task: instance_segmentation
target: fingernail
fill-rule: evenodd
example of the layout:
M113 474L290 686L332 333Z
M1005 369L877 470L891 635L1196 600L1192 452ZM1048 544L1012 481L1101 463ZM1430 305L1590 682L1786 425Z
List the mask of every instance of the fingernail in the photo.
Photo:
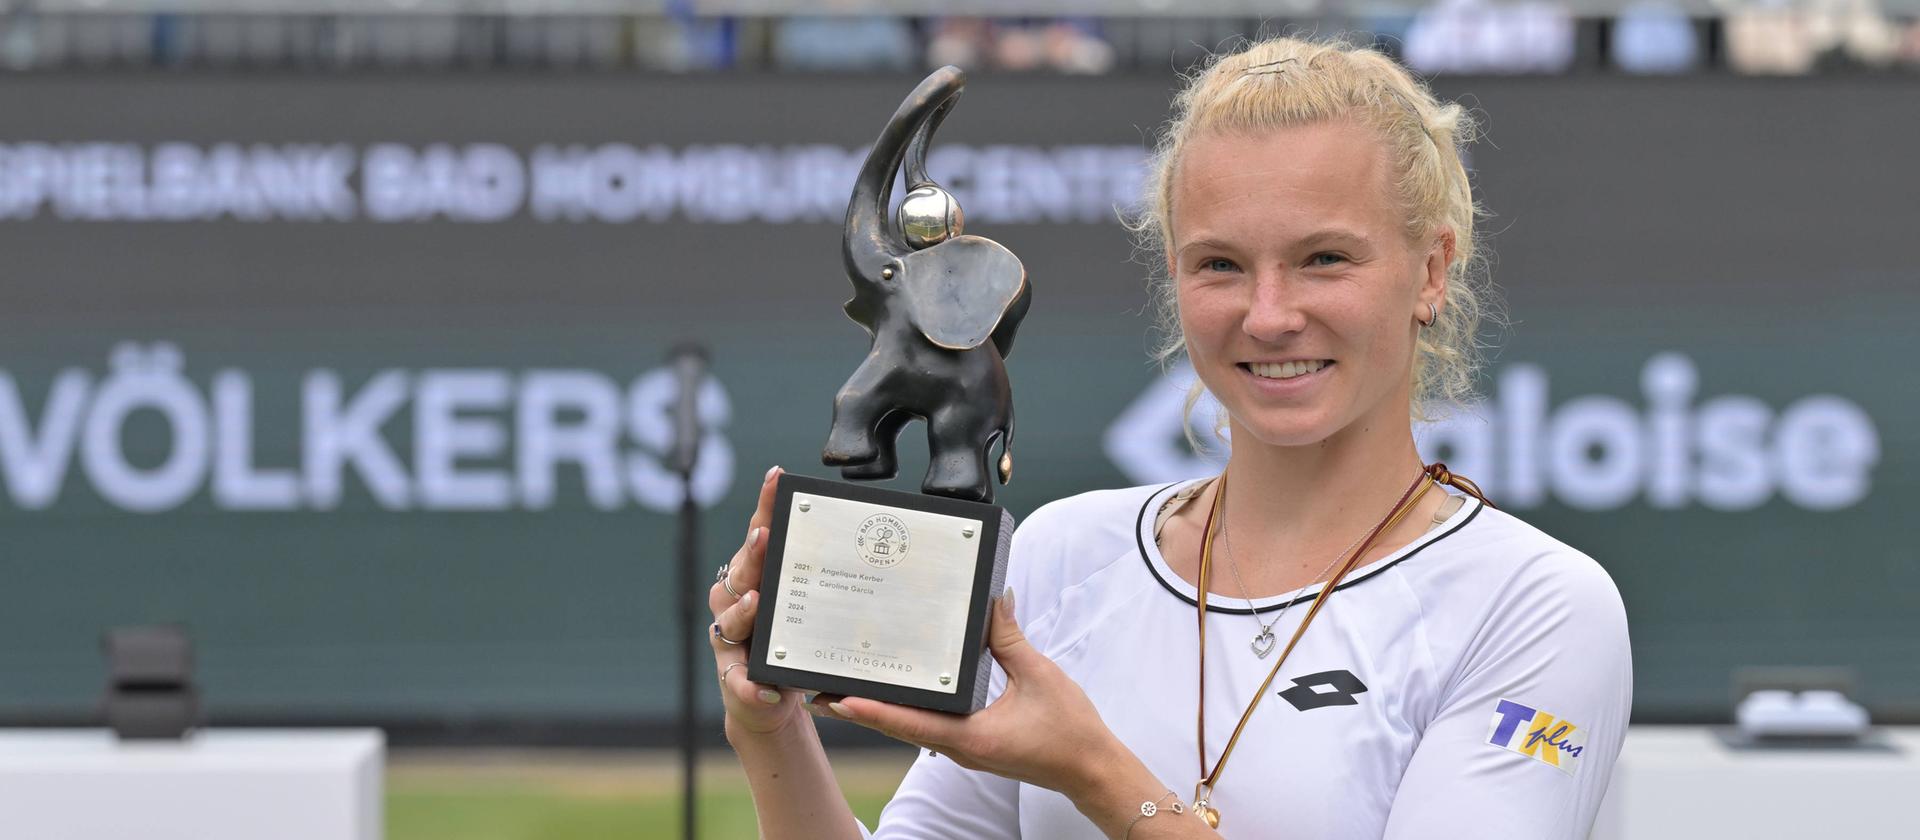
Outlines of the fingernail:
M842 702L835 701L827 704L828 709L837 717L844 719L850 719L850 715L847 709Z
M750 547L759 544L764 528L757 526L750 530L748 541Z
M773 480L780 470L780 467L776 465L770 468L764 476L763 483L769 482Z
M782 698L779 692L771 689L763 689L758 694L759 698L764 702L770 705L778 704Z
M1007 616L1011 618L1014 614L1015 600L1015 591L1010 587L1006 589L1002 599L1002 608L1005 612Z
M741 600L744 605L748 608L753 607L757 601L757 590L751 590L745 593Z

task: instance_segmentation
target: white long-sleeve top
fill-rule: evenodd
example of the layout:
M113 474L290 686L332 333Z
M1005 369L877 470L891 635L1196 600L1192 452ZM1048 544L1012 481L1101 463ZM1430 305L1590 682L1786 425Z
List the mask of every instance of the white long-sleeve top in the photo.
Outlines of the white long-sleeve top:
M1469 498L1457 511L1409 545L1350 574L1305 634L1253 716L1213 795L1224 837L1323 840L1463 838L1482 840L1574 840L1587 837L1625 733L1631 700L1631 662L1623 603L1610 578L1594 560L1508 514ZM1181 485L1090 492L1046 505L1021 524L1013 538L1008 578L1024 634L1085 690L1109 727L1185 803L1202 775L1194 741L1197 692L1196 588L1173 573L1157 548L1154 514ZM888 840L931 838L1075 840L1102 836L1061 793L975 771L923 751L885 809L872 836ZM1249 646L1259 627L1241 599L1209 597L1206 760L1217 760L1248 702L1273 665ZM1273 630L1283 646L1322 587L1302 592ZM1267 621L1289 595L1254 602ZM996 667L992 691L997 698L1006 678Z

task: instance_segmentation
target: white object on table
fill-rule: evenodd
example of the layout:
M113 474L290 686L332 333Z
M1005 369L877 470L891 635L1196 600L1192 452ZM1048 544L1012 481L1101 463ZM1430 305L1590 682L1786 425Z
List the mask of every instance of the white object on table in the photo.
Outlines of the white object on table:
M121 741L105 729L0 729L0 837L40 840L381 840L383 807L384 733L374 729L240 730L201 730L183 741Z
M1763 690L1751 693L1736 706L1735 719L1741 731L1750 737L1852 737L1861 735L1869 730L1868 712L1838 692L1827 690L1796 692L1780 690Z
M1793 748L1735 749L1709 727L1631 726L1593 832L1592 840L1645 840L1735 838L1746 840L1824 838L1913 837L1915 821L1906 804L1920 788L1920 727L1878 727L1866 742L1877 747L1843 749Z

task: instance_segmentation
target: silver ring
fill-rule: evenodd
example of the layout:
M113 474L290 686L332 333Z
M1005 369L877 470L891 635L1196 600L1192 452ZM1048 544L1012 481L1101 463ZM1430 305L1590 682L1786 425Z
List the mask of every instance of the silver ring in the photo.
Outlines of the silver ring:
M742 598L742 593L737 592L731 585L730 576L730 561L722 564L717 571L716 580L722 584L724 590L732 597L738 600Z
M1433 302L1429 302L1431 316L1430 320L1422 324L1423 327L1431 327L1437 322L1438 316L1437 306Z
M736 641L728 638L720 632L716 623L714 636L727 645L732 646L739 646L743 644L745 640Z
M719 675L719 681L723 686L726 679L733 668L747 664L743 662L734 662L726 666Z

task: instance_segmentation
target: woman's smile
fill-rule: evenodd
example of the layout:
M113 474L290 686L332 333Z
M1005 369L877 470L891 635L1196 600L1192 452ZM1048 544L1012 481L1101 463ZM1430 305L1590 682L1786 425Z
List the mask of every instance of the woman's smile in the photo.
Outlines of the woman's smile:
M1241 362L1236 367L1260 394L1275 396L1296 396L1304 394L1315 388L1334 373L1335 361L1326 359L1314 359L1279 362Z

